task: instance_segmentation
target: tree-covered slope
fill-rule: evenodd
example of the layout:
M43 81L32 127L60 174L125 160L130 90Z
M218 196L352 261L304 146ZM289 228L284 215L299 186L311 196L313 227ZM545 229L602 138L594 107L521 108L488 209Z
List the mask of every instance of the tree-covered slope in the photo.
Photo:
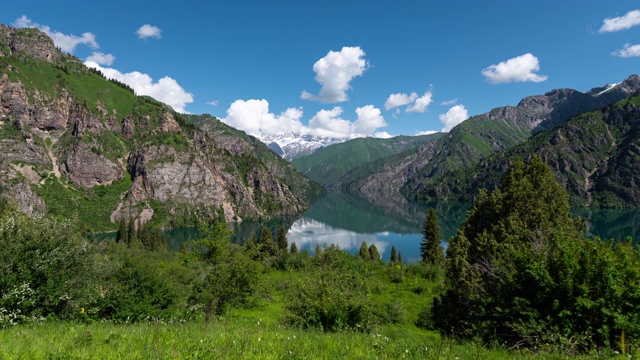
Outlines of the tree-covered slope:
M460 199L469 200L482 188L496 188L502 175L514 160L530 158L534 154L540 155L551 168L559 182L564 185L569 193L572 204L602 207L640 206L640 126L640 95L634 95L598 110L584 113L571 119L561 126L537 134L527 141L483 160L476 166L470 169L454 171L444 176L440 183L422 190L417 196L422 200L433 199Z
M13 199L28 213L48 212L63 217L78 216L93 230L111 229L119 218L135 218L171 226L187 225L203 217L223 217L228 221L252 218L268 218L299 213L305 208L308 200L322 193L323 189L303 176L285 161L272 154L264 144L222 124L211 130L203 130L166 106L146 96L137 96L124 84L106 79L98 71L88 68L78 59L60 52L49 37L35 29L14 29L0 24L0 150L3 155L0 161L0 181L4 195Z
M386 159L403 152L414 149L424 143L438 138L443 134L433 134L418 136L399 136L387 139L371 138L357 138L323 148L310 155L294 159L291 163L304 174L314 180L327 187L334 187L338 184L351 182L343 178L351 172L361 173L360 172L368 173L374 163L384 163Z
M382 193L400 192L410 200L416 199L416 194L424 193L426 189L437 185L445 175L453 171L468 169L474 166L483 158L525 141L534 133L558 126L579 113L596 109L623 98L640 89L640 77L633 75L604 94L596 88L586 93L570 89L555 89L543 95L526 97L516 106L507 106L494 109L489 112L472 117L454 128L447 134L438 140L421 145L412 153L408 153L404 158L388 163L377 171L356 180L350 185L350 189L372 201Z

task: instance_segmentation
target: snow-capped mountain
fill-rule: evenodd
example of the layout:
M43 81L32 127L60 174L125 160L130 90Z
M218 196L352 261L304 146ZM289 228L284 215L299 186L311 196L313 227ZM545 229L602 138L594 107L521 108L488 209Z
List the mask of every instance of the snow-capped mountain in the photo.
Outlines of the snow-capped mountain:
M259 136L259 139L265 143L272 150L281 156L285 159L290 161L296 158L310 154L324 147L345 141L349 139L330 138L307 135L290 134L271 134Z

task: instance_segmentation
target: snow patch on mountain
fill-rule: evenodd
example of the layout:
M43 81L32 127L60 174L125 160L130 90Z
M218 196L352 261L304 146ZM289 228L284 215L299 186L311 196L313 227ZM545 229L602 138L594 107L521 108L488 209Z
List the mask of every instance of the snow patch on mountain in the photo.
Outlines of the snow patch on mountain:
M285 134L268 134L257 137L268 146L272 150L285 159L290 161L296 158L307 155L327 146L349 140L346 138L342 139L338 138L322 137L310 135L300 135L298 134L289 133Z

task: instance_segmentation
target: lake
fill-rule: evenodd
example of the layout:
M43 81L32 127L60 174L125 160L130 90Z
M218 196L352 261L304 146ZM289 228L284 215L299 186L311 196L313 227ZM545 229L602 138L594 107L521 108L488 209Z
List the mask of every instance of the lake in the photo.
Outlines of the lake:
M279 227L283 226L288 229L287 236L289 243L295 242L299 250L305 249L313 254L316 246L324 247L332 243L353 254L357 253L363 241L370 245L375 244L384 260L389 260L392 245L400 252L405 262L414 262L420 259L419 248L422 236L421 232L426 208L406 203L401 206L397 204L372 204L347 194L330 191L326 196L314 202L299 219L277 219L266 222L244 222L240 224L234 224L234 241L241 244L256 233L260 236L263 226L269 227L275 236ZM636 242L640 237L640 209L573 209L574 214L583 217L586 221L586 235L591 237L596 236L607 239L623 239L630 235ZM471 205L462 203L435 203L430 205L437 209L444 238L442 245L446 248L449 238L453 237L466 217ZM192 228L166 230L168 242L171 249L178 250L183 242L198 238L197 230Z

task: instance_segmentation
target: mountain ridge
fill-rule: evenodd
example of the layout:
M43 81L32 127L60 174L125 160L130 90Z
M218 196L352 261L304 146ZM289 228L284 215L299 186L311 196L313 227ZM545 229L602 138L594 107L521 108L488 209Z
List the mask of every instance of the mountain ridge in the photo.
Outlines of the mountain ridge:
M208 218L222 218L228 221L240 221L244 219L260 219L297 214L305 209L309 200L324 192L321 187L305 178L288 163L271 152L264 144L222 123L207 131L192 124L188 117L177 113L149 97L135 95L131 88L117 81L107 79L98 71L87 67L77 58L60 52L48 36L36 29L15 29L0 24L0 148L4 155L0 164L0 185L5 189L4 194L16 202L27 212L33 214L46 212L65 217L78 216L94 230L112 229L116 220L123 218L135 218L141 221L154 221L162 226L183 226Z

